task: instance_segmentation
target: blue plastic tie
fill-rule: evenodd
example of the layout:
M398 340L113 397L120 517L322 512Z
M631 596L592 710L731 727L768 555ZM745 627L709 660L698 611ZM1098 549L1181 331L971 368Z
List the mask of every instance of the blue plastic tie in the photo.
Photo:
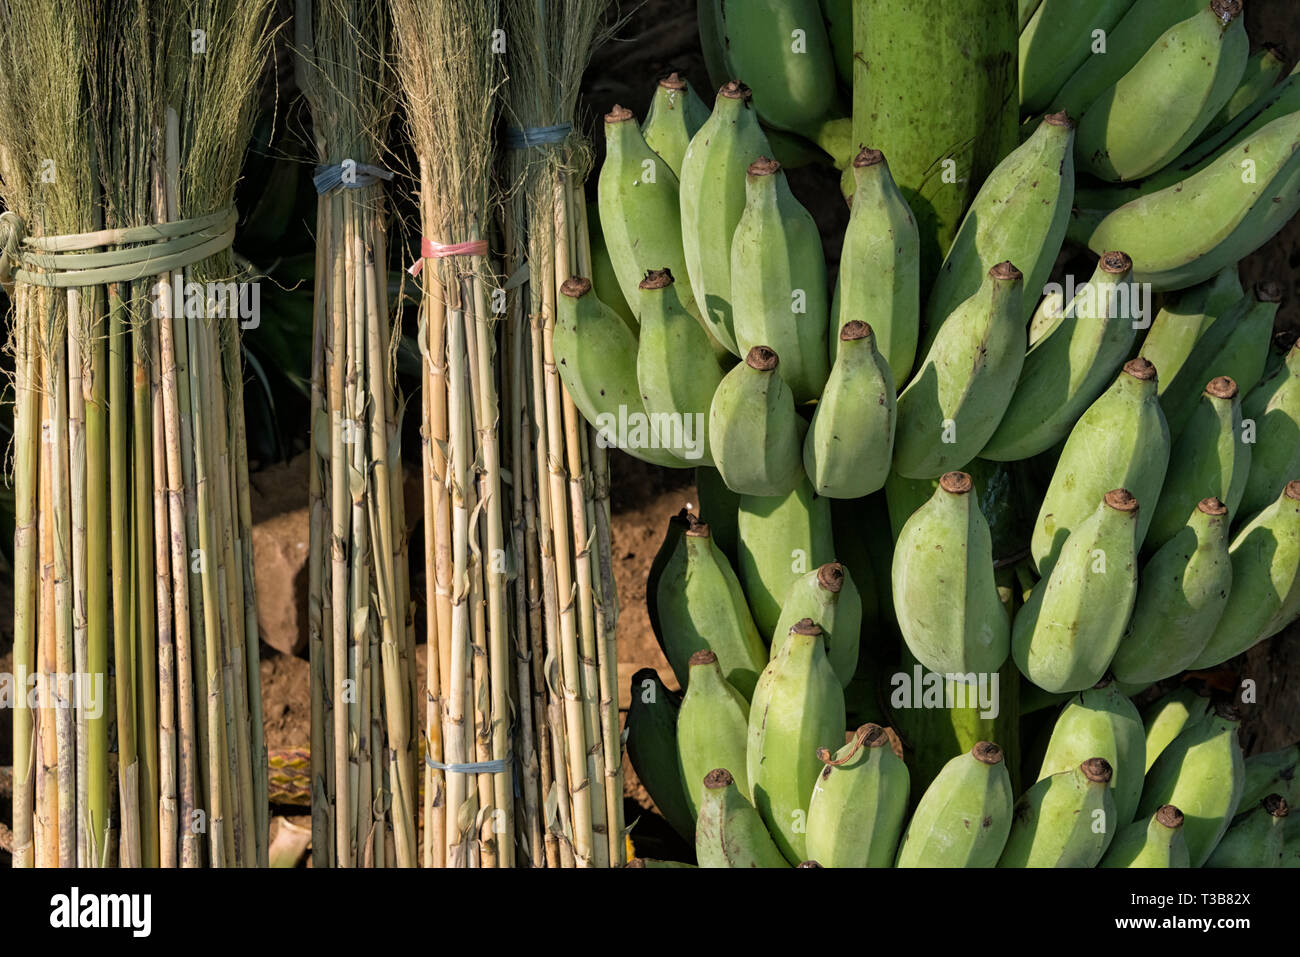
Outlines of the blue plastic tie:
M559 143L565 140L572 131L572 126L569 122L555 125L520 129L512 128L507 130L505 136L505 145L511 149L520 150L542 145Z
M318 194L324 195L341 186L345 188L364 188L375 184L381 180L390 182L395 175L389 170L369 164L357 163L354 168L355 178L347 183L343 179L343 163L317 166L313 179Z

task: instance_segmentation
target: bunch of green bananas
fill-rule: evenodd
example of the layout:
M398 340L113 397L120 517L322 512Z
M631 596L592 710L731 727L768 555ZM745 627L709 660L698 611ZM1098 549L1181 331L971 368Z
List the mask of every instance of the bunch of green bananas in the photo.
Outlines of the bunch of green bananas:
M564 282L555 315L555 363L575 403L608 442L658 466L695 467L701 513L673 516L647 586L650 619L682 696L638 672L628 719L628 754L652 798L705 866L1253 866L1285 862L1295 752L1244 760L1232 704L1200 698L1179 674L1216 668L1300 618L1300 350L1275 355L1272 329L1284 293L1271 281L1243 289L1236 265L1300 211L1300 73L1286 78L1276 48L1250 53L1240 0L1046 0L1018 4L1021 138L972 189L936 269L924 266L933 235L886 160L907 138L854 144L845 127L846 88L862 81L855 26L888 27L894 4L854 0L735 4L701 0L699 27L717 94L711 110L678 73L659 81L644 125L619 106L606 115L590 276ZM810 158L842 169L851 207L837 263L828 263L819 229L785 172Z

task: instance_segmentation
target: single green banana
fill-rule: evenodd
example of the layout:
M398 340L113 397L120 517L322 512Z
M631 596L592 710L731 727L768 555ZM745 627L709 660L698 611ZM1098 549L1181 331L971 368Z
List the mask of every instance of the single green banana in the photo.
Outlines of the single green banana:
M692 654L689 662L690 680L678 714L677 745L685 793L692 816L698 815L703 800L705 776L715 768L725 768L731 773L741 793L749 794L746 763L749 706L746 699L723 676L716 654L708 649Z
M704 790L695 831L695 844L698 866L702 868L781 868L789 865L766 828L759 814L737 787L731 772L720 768L710 772L704 780Z
M822 629L828 659L842 687L846 687L853 678L858 662L860 637L863 619L862 599L846 565L832 561L802 576L789 587L770 644L770 656L775 657L795 624L802 619L810 619Z
M892 748L889 731L876 724L869 723L858 728L852 741L833 753L825 747L817 753L823 764L809 802L806 843L808 854L827 868L892 867L906 818L910 785L908 768Z
M877 350L872 326L854 319L838 331L842 345L817 406L803 444L803 467L818 495L849 499L864 497L882 488L889 474L897 414L895 384L888 364Z
M1127 488L1142 506L1137 523L1136 544L1140 549L1164 482L1170 454L1169 432L1157 393L1157 369L1141 357L1127 362L1113 384L1081 417L1066 440L1041 505L1031 541L1032 555L1040 576L1047 578L1072 531L1097 510L1097 503L1109 489Z
M1196 398L1211 377L1230 377L1242 395L1247 394L1262 378L1271 345L1273 325L1282 296L1280 284L1271 281L1257 283L1253 291L1202 334L1182 368L1160 398L1172 438L1179 438L1197 406ZM1230 505L1235 513L1235 502Z
M999 261L1011 260L1024 272L1024 292L1018 313L1022 326L1029 323L1066 236L1073 199L1074 179L1074 125L1067 115L1059 113L1046 116L1029 139L999 163L981 187L966 216L931 290L926 309L923 352L959 306L976 294L990 269ZM1111 245L1109 249L1128 249L1122 245Z
M1205 648L1226 606L1233 581L1232 563L1229 553L1229 519L1227 507L1217 498L1205 498L1192 511L1190 520L1161 546L1141 570L1133 617L1110 667L1118 681L1134 685L1149 684L1173 676L1190 666Z
M1252 445L1243 440L1241 402L1236 383L1226 375L1210 379L1186 427L1173 446L1167 475L1145 544L1148 549L1159 549L1185 528L1198 503L1210 495L1220 501L1228 513L1236 515L1251 464Z
M1300 348L1293 346L1287 353L1284 362L1277 370L1248 393L1242 404L1242 418L1253 439L1251 467L1236 516L1251 517L1274 501L1289 480L1300 473Z
M1043 0L1018 0L1018 29L1023 32L1032 18L1038 7L1042 4Z
M710 111L693 87L677 73L673 72L658 82L641 131L647 145L665 161L676 176L681 177L683 160L689 143L709 117Z
M853 0L820 0L833 55L836 70L840 83L851 88L853 80L854 41L853 36Z
M1021 309L1023 275L1011 262L1003 262L990 269L983 285L944 322L914 379L898 398L894 469L905 478L927 479L962 467L976 457L996 430L1011 401L1024 362L1026 337Z
M991 742L978 742L971 751L950 760L924 793L901 841L896 862L897 867L943 867L990 868L996 865L1006 843L1012 824L1013 792L1001 748Z
M1204 864L1205 868L1277 868L1282 866L1285 848L1285 827L1289 811L1288 801L1279 794L1273 793L1266 796L1227 830Z
M1293 744L1288 747L1247 757L1244 764L1245 772L1241 808L1252 808L1270 794L1279 794L1290 804L1300 800L1300 778L1296 775L1300 766L1300 744Z
M864 148L853 158L852 173L856 186L841 250L840 263L832 304L830 356L833 363L840 347L837 332L852 320L867 317L896 384L907 382L915 360L919 327L920 238L913 213L892 177L889 166L882 152Z
M1018 669L1032 682L1049 692L1081 691L1100 682L1117 651L1134 606L1137 590L1137 564L1135 534L1140 503L1126 489L1108 491L1092 516L1078 524L1062 548L1049 576L1039 581L1014 621L1011 647Z
M676 275L685 276L687 271L683 247L678 178L668 163L647 144L631 111L617 105L604 118L606 155L598 176L598 205L603 236L624 298L634 309L638 299L638 285L648 270L668 268ZM694 314L695 302L690 290L684 289L678 291L684 308Z
M1012 401L992 437L980 452L981 458L1003 461L1025 459L1044 452L1066 437L1082 413L1100 396L1130 352L1139 318L1136 288L1127 281L1133 262L1122 252L1107 252L1101 257L1096 272L1050 329L1028 351Z
M891 159L891 173L916 216L920 241L922 288L929 287L976 193L1005 155L1017 146L1017 0L854 0L853 146L873 145L885 150ZM954 295L940 319L972 294L986 271L997 261L1009 258L1026 268L1015 247L985 249L990 257L976 267L969 291Z
M1167 747L1148 772L1138 810L1139 817L1148 815L1164 804L1173 804L1181 809L1185 817L1184 832L1192 867L1202 867L1227 829L1237 809L1244 784L1244 761L1238 738L1239 718L1231 706L1218 706L1207 718L1187 728Z
M587 217L592 264L592 275L591 279L596 296L620 316L634 335L638 332L638 321L634 312L625 299L600 226L598 204L594 201L587 203Z
M685 531L700 520L686 508L682 508L679 512L669 518L665 533L648 572L645 593L647 615L657 642L666 657L666 650L659 618L659 583L666 573L678 581L682 580L684 573L681 567L675 567L670 570L670 566L683 566L685 561L685 553L683 541Z
M670 561L658 584L658 616L667 658L681 687L688 687L690 658L698 651L711 649L718 657L721 669L728 682L748 700L752 696L757 679L767 661L768 655L745 600L740 583L725 556L713 547L708 525L696 521L683 533L684 562Z
M1114 772L1105 758L1095 757L1084 761L1078 767L1040 780L1019 798L1013 808L1013 824L998 867L1064 868L1094 868L1105 853L1119 826L1109 784Z
M808 480L803 479L790 494L782 496L741 496L738 514L738 572L755 619L762 634L773 634L787 596L794 583L806 573L835 560L830 501L815 495Z
M1191 17L1171 27L1116 84L1102 93L1080 117L1075 153L1080 169L1108 182L1132 181L1165 167L1193 143L1228 102L1244 73L1250 55L1240 0L1213 0Z
M1132 4L1133 0L1096 0L1089 2L1074 0L1042 0L1022 30L1019 39L1020 110L1023 116L1037 114L1046 110L1062 87L1093 54L1097 30L1108 34Z
M844 740L845 711L842 688L827 658L822 630L808 618L797 622L762 674L752 700L747 742L747 771L755 806L785 858L794 865L809 858L806 852L807 807L821 767L816 751L826 743Z
M1224 610L1206 647L1193 663L1195 669L1210 668L1244 652L1259 642L1277 633L1300 614L1300 481L1290 481L1272 504L1260 512L1238 532L1230 547L1234 585Z
M1285 68L1284 55L1276 45L1267 43L1250 57L1242 78L1226 104L1207 126L1199 138L1199 142L1217 133L1245 114L1257 113L1266 103L1275 86L1284 73Z
M596 428L602 441L650 463L674 468L685 467L685 462L636 433L621 434L620 422L646 421L645 409L636 380L638 343L636 337L622 319L593 294L590 279L574 277L561 284L554 334L554 352L561 379L584 418Z
M729 69L726 60L726 52L723 45L723 25L722 0L697 0L697 19L700 44L703 52L711 88L716 90L728 81Z
M654 669L644 668L634 673L631 683L630 705L626 725L626 751L633 769L660 812L677 833L689 841L696 827L683 784L676 743L677 725L680 699L665 686Z
M1136 708L1111 680L1106 680L1093 687L1071 697L1055 721L1038 775L1038 782L1075 768L1089 755L1103 757L1113 769L1109 785L1115 804L1115 816L1110 829L1116 832L1135 818L1146 768L1145 751L1145 731Z
M1135 199L1095 220L1083 216L1071 225L1071 237L1097 251L1123 247L1135 262L1134 281L1151 283L1156 292L1181 289L1206 281L1227 266L1242 259L1273 237L1300 209L1300 111L1275 120L1221 154L1203 169L1164 189Z
M743 77L754 90L754 103L764 122L778 129L801 132L813 127L833 109L836 93L835 63L818 0L750 0L743 4L722 2L723 44L731 77Z
M751 163L772 152L751 103L751 90L737 81L726 81L719 89L712 114L689 144L681 166L680 203L683 248L691 287L705 323L716 339L734 353L741 354L735 340L732 306L731 258L732 239L746 206L746 170ZM700 9L710 5L710 0L701 0Z
M805 478L802 463L803 423L795 411L791 392L777 370L781 361L776 352L765 346L754 346L744 359L725 375L715 390L709 413L709 445L715 464L728 488L742 495L779 496L788 494Z
M1122 828L1115 837L1110 848L1098 866L1104 868L1190 868L1189 854L1184 832L1184 816L1176 806L1164 805L1148 818L1136 821Z
M649 416L651 439L655 447L665 450L677 458L699 464L712 465L707 420L715 391L722 380L723 374L702 325L683 308L671 270L651 270L639 285L638 312L641 318L637 368L637 379L644 407Z
M1144 774L1148 772L1158 757L1186 727L1206 717L1209 713L1210 699L1187 685L1181 685L1149 705L1143 716L1146 740Z
M892 568L892 591L898 626L910 650L924 666L943 675L992 674L1002 666L1010 650L1010 624L996 585L989 527L973 494L972 478L962 471L943 474L932 498L908 519L896 542Z
M1053 100L1051 109L1068 112L1073 117L1081 117L1094 102L1128 73L1151 49L1166 31L1208 6L1208 0L1136 0L1122 18L1104 36L1095 38L1092 54L1065 83Z
M696 470L696 486L700 516L709 523L715 547L721 549L735 567L738 554L737 514L739 507L739 495L727 487L719 471L715 468L700 465Z
M829 375L828 340L829 308L825 259L816 222L792 194L779 163L762 157L748 167L746 179L746 206L733 234L731 250L731 292L735 338L742 354L759 345L768 346L782 356L781 373L798 405L818 398Z
M1222 315L1244 297L1235 262L1207 282L1166 299L1143 339L1139 353L1161 371L1158 392L1163 395L1189 357L1198 339Z

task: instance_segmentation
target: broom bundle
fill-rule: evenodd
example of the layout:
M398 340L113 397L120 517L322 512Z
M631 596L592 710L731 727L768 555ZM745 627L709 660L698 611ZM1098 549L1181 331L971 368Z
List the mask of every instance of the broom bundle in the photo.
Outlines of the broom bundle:
M252 122L253 93L269 40L269 0L143 0L104 7L89 0L3 0L0 4L0 191L7 211L0 227L0 275L12 296L11 348L15 358L15 674L26 688L14 710L14 856L16 866L256 865L267 861L266 765L262 731L238 326L253 299L238 282L229 248L234 229L233 195Z
M315 179L319 196L313 352L311 506L309 581L313 810L312 846L314 866L415 866L418 862L416 826L416 760L414 623L409 597L400 440L400 406L393 385L393 334L387 298L386 216L383 183L393 176L378 165L392 105L387 3L376 0L298 0L295 13L297 79L310 104L319 162Z

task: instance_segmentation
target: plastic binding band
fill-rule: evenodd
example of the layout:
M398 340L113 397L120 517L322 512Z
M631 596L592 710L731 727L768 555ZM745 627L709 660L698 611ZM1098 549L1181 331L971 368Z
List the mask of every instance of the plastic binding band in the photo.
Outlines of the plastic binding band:
M317 193L323 195L340 187L358 189L373 185L380 181L391 181L395 175L389 170L371 164L356 163L353 167L356 177L348 182L343 180L343 163L328 165L321 165L316 167L313 180Z
M563 123L549 126L526 128L521 129L513 128L507 130L504 137L506 147L515 150L522 150L537 146L559 143L565 140L572 131L572 125L568 123Z
M412 277L418 277L423 267L423 259L440 259L461 256L482 256L488 254L488 244L486 240L475 240L467 242L450 244L443 244L421 237L421 257L407 270Z

